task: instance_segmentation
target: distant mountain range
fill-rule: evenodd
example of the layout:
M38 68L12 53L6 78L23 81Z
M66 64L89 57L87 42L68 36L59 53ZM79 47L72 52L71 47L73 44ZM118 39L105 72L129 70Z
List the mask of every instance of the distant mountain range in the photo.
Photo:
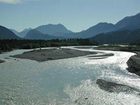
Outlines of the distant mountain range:
M115 27L113 31L106 33L97 34L97 35L92 37L91 39L95 40L96 41L101 44L110 43L140 43L140 12L139 14L132 16L126 17L114 25Z
M81 38L88 38L93 37L97 35L102 33L106 33L116 31L130 30L134 31L132 30L140 29L140 13L138 14L137 14L133 16L129 16L124 18L115 24L107 23L100 23L94 26L93 26L86 30L81 32L75 33L74 37Z
M96 25L91 27L86 30L80 32L74 33L70 35L69 36L69 37L76 38L87 38L92 37L100 33L104 33L113 31L114 29L114 25L110 23L100 23Z
M12 29L9 29L18 36L22 38L24 38L29 31L33 29L29 28L27 29L22 30L24 31L18 32L16 30Z
M38 26L38 27L34 29L28 28L30 29L26 29L21 32L18 32L12 29L11 29L13 34L10 36L6 37L7 36L2 36L1 33L4 33L1 31L0 36L0 40L1 39L5 37L6 38L12 38L12 36L15 38L15 36L18 36L22 38L29 39L42 39L47 40L59 38L57 39L64 38L64 39L71 38L88 38L93 39L96 41L104 43L119 43L119 41L122 42L127 42L122 40L127 40L128 43L129 42L133 42L129 40L132 39L134 40L140 37L138 30L139 32L140 26L140 13L133 16L129 16L124 18L115 24L108 23L104 22L103 24L103 22L93 26L83 31L79 32L73 32L66 28L64 25L60 24L55 24L57 25L51 24ZM137 37L133 37L135 32L137 33L137 35L135 34ZM133 38L130 38L130 37L131 34ZM129 37L128 40L126 39L124 39L128 37ZM8 30L8 31L12 32L9 30ZM130 35L128 35L129 33Z
M49 24L47 25L43 25L36 27L38 28L33 29L29 28L30 29L24 29L23 31L19 32L15 31L17 30L11 29L10 30L16 34L18 36L22 38L29 39L44 39L45 34L46 35L45 40L47 40L48 35L49 37L49 39L59 38L59 39L63 37L65 38L66 37L65 35L72 33L73 33L73 32L67 29L64 25L60 24L55 24L57 25L53 24ZM35 34L35 36L32 35Z
M47 40L54 39L62 39L62 37L66 37L64 36L70 33L74 33L73 32L67 29L64 25L60 24L55 24L57 25L51 24L47 24L49 25L43 25L38 27L34 29L29 31L24 38L27 39L43 39Z
M53 36L62 36L69 33L72 33L72 31L68 30L64 25L60 24L55 24L57 25L51 24L47 24L49 25L43 25L36 28L35 29L43 33L44 34L49 34Z
M47 34L44 34L39 31L35 29L32 30L31 30L26 34L25 38L28 39L39 40L37 39L46 40L57 39L59 38L55 36L51 36Z

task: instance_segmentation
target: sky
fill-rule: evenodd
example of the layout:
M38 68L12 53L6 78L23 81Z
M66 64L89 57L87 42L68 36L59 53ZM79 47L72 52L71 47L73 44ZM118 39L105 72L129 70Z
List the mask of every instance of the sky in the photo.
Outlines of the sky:
M60 23L64 25L69 29L75 32L81 31L86 29L100 22L106 22L115 24L117 22L123 18L127 16L136 15L134 14L140 13L140 0L0 0L0 25L4 26L8 28L15 29L18 31L20 31L24 29L29 27L34 28L40 25L53 24L60 24Z

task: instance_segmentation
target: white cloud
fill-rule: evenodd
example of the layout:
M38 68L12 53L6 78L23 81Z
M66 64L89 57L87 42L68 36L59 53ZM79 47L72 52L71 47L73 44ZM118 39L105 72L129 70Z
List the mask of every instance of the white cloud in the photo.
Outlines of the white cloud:
M21 2L21 0L0 0L0 3L7 3L12 4L16 4Z

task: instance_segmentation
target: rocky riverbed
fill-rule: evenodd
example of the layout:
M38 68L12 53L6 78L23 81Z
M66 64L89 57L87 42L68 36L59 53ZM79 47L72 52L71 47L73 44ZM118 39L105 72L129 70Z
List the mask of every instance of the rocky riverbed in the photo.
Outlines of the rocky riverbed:
M96 52L84 51L77 50L73 49L63 48L52 48L54 49L49 49L35 50L27 52L25 52L22 54L16 55L12 57L27 59L34 60L41 62L44 61L53 60L62 59L75 57L88 55L91 54L96 54Z

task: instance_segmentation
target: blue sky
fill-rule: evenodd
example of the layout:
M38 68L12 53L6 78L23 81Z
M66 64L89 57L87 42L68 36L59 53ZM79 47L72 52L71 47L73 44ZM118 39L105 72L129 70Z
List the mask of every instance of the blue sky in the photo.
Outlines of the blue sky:
M19 31L23 30L22 29L31 27L34 28L40 25L50 24L56 24L60 23L63 24L69 29L73 31L80 31L84 29L86 29L100 22L104 22L115 23L126 16L134 15L140 12L140 0L0 0L0 25L6 26L6 27L15 29Z

